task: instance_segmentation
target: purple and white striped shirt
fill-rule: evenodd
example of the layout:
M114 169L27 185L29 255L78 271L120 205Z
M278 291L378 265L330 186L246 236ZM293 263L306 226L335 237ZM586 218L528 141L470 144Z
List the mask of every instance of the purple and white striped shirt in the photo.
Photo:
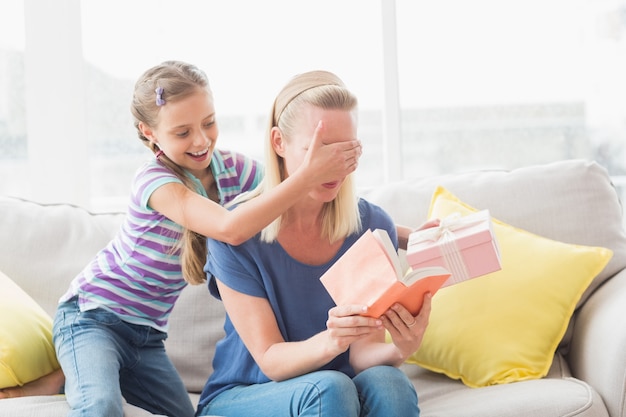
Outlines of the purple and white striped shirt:
M116 236L72 282L67 292L60 298L61 303L78 295L81 311L99 308L104 308L117 314L121 319L134 324L151 326L160 331L167 332L169 315L186 283L182 276L179 252L175 247L182 234L182 227L168 219L148 206L148 200L153 191L162 185L173 182L181 183L180 179L154 158L137 172L134 179L126 218ZM227 203L243 192L251 190L262 180L263 170L257 162L240 154L216 149L213 154L210 167L217 182L220 201L222 205ZM206 192L198 180L193 176L198 193L206 197Z

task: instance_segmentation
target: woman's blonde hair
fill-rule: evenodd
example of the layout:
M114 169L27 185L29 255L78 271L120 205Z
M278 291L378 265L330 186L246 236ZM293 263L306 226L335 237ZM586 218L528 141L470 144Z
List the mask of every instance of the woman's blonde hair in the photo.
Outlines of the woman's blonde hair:
M168 103L180 101L201 90L207 91L211 95L208 78L204 72L195 66L184 62L176 61L166 61L147 70L136 82L131 104L131 112L134 118L134 124L140 140L154 153L161 163L175 174L183 183L187 187L197 193L198 192L192 180L184 170L165 155L160 153L157 145L144 136L139 126L142 123L154 129L158 122L159 108ZM183 228L183 236L173 251L180 250L181 267L184 279L191 284L200 284L206 280L203 269L207 254L206 241L205 237L192 231L187 228Z
M262 184L264 192L279 185L286 177L283 158L275 152L271 142L271 132L274 127L279 128L285 140L290 140L301 119L299 118L306 104L323 109L341 110L356 112L358 103L357 99L345 86L342 80L332 73L325 71L312 71L294 76L277 96L273 105L266 134L265 153L265 177ZM334 242L360 230L361 224L353 177L351 173L345 179L335 199L324 204L322 212L322 236ZM283 215L277 219L262 231L262 241L271 242L277 238Z

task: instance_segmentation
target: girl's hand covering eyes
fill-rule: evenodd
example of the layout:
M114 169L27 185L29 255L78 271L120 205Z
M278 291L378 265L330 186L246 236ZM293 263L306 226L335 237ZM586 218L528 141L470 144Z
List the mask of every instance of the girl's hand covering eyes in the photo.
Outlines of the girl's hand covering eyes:
M361 141L357 140L343 141L330 144L324 144L321 139L324 126L321 120L315 129L313 137L303 163L303 168L308 170L311 174L311 182L315 185L323 183L330 182L345 178L346 176L355 171L358 165L358 161L362 153Z

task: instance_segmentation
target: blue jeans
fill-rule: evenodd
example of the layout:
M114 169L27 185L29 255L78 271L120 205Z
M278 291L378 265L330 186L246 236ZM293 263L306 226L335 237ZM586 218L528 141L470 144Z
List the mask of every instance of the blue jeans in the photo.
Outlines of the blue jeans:
M66 378L65 394L71 409L69 416L123 417L123 397L129 403L154 413L175 417L190 417L194 415L194 408L179 375L165 352L164 343L166 334L150 327L130 324L121 320L117 315L102 309L80 312L77 301L73 299L59 306L55 316L53 330L56 353Z
M417 395L412 384L401 370L388 366L376 366L362 372L352 379L341 372L333 371L319 371L284 381L234 387L218 395L203 409L197 415L221 415L231 417L303 416L314 417L419 417L420 412L417 403Z

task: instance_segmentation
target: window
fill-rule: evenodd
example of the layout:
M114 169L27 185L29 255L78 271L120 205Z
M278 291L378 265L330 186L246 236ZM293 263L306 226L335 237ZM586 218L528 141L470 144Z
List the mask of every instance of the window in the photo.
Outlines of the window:
M607 168L626 198L626 77L626 1L551 0L503 1L493 0L442 0L434 2L406 0L397 0L398 65L401 109L401 141L404 176L429 175L476 169L505 169L572 158L594 159Z
M625 173L626 106L621 105L625 85L623 52L626 42L623 38L626 10L624 2L596 2L580 0L536 0L505 2L496 0L419 2L398 0L398 34L400 79L403 116L402 128L405 162L422 159L425 166L423 174L480 168L508 168L569 158L594 158L618 174Z
M284 0L268 2L245 1L202 2L196 1L137 1L107 0L82 2L83 47L87 68L88 97L99 100L89 100L88 127L93 194L101 203L120 197L125 200L131 176L148 153L139 141L132 125L128 107L134 81L146 68L168 59L180 59L196 64L207 72L215 98L220 134L218 146L237 150L262 160L264 130L273 98L288 79L297 73L314 69L326 69L336 72L359 96L362 108L379 113L382 84L372 80L381 80L381 51L379 7L378 0L366 0L296 2ZM115 21L115 31L110 30L110 21Z
M1 185L0 190L2 194L18 194L28 187L26 124L24 108L25 82L24 75L24 2L20 0L8 0L0 6L0 168Z
M0 193L47 200L70 201L98 210L123 209L133 173L150 154L137 139L128 108L134 81L147 68L166 59L182 59L196 64L208 73L216 101L221 145L261 159L264 128L273 97L293 74L319 68L337 72L360 99L359 135L365 146L356 180L360 186L371 186L389 180L479 169L510 168L568 158L595 159L607 168L618 186L626 190L626 58L626 0L597 2L589 0L464 1L366 0L269 1L134 0L101 0L54 2L43 0L6 0L0 7L0 173L10 180L0 183Z

